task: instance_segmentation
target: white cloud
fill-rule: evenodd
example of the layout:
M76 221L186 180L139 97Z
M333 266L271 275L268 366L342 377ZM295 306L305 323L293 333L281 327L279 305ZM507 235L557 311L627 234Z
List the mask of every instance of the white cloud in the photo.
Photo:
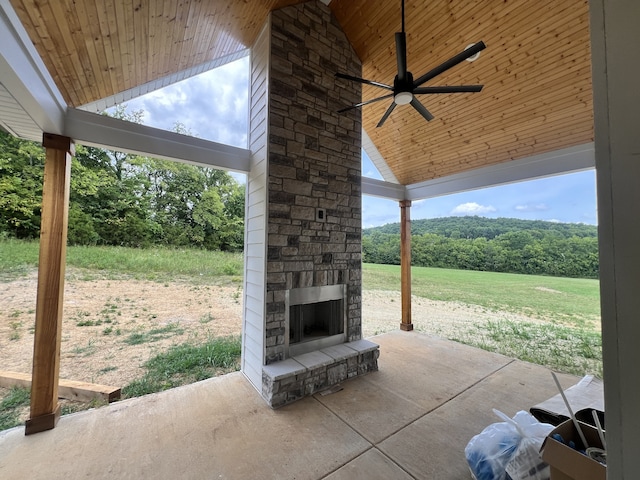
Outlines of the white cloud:
M127 102L129 111L144 110L144 124L165 130L172 131L176 122L180 122L193 136L221 143L241 147L247 146L248 95L248 59L244 58L239 60L140 97Z
M485 206L474 202L469 202L458 205L451 212L452 215L459 215L463 216L468 215L479 215L496 212L497 210L496 208L490 205Z
M537 212L549 210L549 206L543 203L539 203L539 204L532 205L530 204L518 205L514 207L516 211L521 212Z

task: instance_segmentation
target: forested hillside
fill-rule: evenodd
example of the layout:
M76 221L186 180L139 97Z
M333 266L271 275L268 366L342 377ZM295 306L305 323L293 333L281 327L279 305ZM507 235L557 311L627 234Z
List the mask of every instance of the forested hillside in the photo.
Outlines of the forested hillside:
M506 218L492 219L474 216L470 217L450 217L412 221L412 264L418 266L450 268L487 271L592 278L598 278L598 266L597 227L590 225L535 221ZM371 263L400 264L400 225L396 223L363 230L363 261Z
M72 161L68 243L74 245L111 245L141 247L153 245L181 246L186 245L214 250L242 251L244 240L244 187L226 172L184 164L76 145L76 154ZM37 143L22 140L0 131L0 236L24 239L39 238L40 212L45 155L43 148ZM142 112L127 113L121 108L115 116L134 121L140 121Z

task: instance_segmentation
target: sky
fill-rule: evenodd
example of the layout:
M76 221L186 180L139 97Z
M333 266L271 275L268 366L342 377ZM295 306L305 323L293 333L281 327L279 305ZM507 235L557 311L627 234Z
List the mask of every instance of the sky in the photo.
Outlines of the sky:
M185 126L188 132L197 137L243 148L247 146L248 98L248 57L239 60L127 102L128 111L143 110L143 124L172 131L177 121ZM588 171L511 184L412 202L411 213L412 220L438 217L475 215L492 218L504 217L574 223L597 224L595 170ZM400 221L400 210L397 201L363 196L363 227L367 228ZM367 177L383 179L363 151L362 175ZM245 175L233 174L238 181L245 182Z

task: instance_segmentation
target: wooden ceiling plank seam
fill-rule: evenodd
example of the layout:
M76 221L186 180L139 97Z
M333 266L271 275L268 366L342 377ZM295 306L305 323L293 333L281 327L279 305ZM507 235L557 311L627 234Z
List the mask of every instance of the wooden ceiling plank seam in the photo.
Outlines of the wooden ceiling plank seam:
M173 19L175 18L177 6L175 0L164 0L162 10L162 14L161 18L162 22L162 26L159 32L161 36L161 40L159 52L160 56L159 69L158 73L161 77L170 74L171 70L171 64L172 60L171 55L172 42L175 25Z
M112 66L115 76L116 85L113 94L126 90L126 82L124 69L122 67L123 52L121 52L120 42L118 28L118 20L116 2L119 0L104 0L102 4L104 6L104 10L106 17L103 28L106 28L107 36L106 34L107 42L105 46L105 51L110 50L113 61Z
M148 74L147 68L150 58L149 25L150 19L150 11L148 2L139 2L134 8L132 18L134 37L135 67L136 85L140 85L145 84L153 80Z
M186 64L183 53L185 44L187 16L184 9L178 3L173 24L173 41L171 45L171 63L169 69L171 73L182 71L186 68Z
M209 50L210 46L206 25L208 24L205 8L200 0L190 3L188 14L188 25L191 32L191 36L194 40L189 43L189 59L191 67L204 63L204 51ZM207 47L201 49L201 45ZM195 39L200 39L196 43Z
M76 6L69 11L69 17L74 42L78 51L82 66L90 87L85 90L85 96L91 98L98 96L106 96L109 90L105 85L103 72L105 64L99 60L96 45L99 39L99 26L96 17L90 18L88 11L84 6L93 2L77 2L73 5Z
M170 73L180 71L180 56L182 49L182 42L184 38L184 27L182 11L179 5L176 2L167 13L171 15L171 16L167 25L168 29L171 33L168 36L171 40L169 44L169 56L167 59L164 72L165 75Z
M93 48L95 49L96 61L100 68L103 85L103 96L107 96L117 90L117 85L116 78L114 74L115 69L114 66L113 49L107 47L110 42L108 27L108 22L105 22L104 13L101 15L101 9L104 9L104 2L100 2L101 7L98 7L98 2L94 1L88 1L84 3L86 10L86 14L88 21L91 26Z
M135 60L131 45L132 33L129 26L131 23L131 4L127 5L120 1L114 0L115 14L115 21L113 26L112 35L116 37L117 43L119 47L119 55L118 64L123 73L123 87L121 91L128 90L134 86L134 82L132 76L133 64Z

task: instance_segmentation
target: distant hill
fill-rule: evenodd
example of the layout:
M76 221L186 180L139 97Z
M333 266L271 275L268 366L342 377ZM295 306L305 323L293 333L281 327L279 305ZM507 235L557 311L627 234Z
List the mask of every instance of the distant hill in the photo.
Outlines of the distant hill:
M485 238L489 240L506 233L536 230L536 231L553 232L564 238L578 237L585 238L597 238L597 226L585 224L552 222L539 220L527 220L511 218L499 218L495 219L477 216L453 216L429 219L412 220L411 225L412 235L421 235L427 233L439 235L448 238L463 238L468 239ZM364 229L362 234L369 235L375 233L400 234L400 223L392 223L381 226Z
M597 227L592 225L502 218L494 219L475 216L471 217L448 217L412 221L412 265L419 266L572 277L597 278L599 269ZM394 223L363 230L362 248L363 262L385 264L400 264L400 223Z

